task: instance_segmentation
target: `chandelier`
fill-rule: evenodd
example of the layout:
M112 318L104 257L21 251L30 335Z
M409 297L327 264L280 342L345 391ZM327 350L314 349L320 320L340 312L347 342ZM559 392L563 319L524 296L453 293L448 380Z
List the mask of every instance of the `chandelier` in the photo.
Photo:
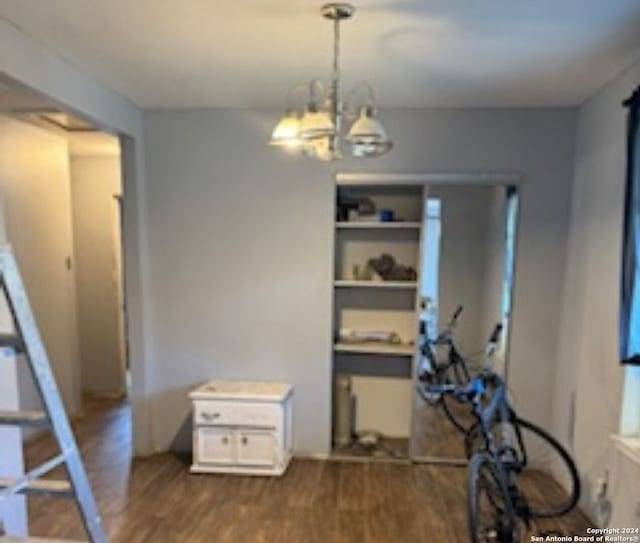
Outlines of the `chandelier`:
M392 143L387 136L383 126L377 117L377 112L374 106L374 90L368 82L361 82L348 92L343 100L339 60L340 48L340 22L353 16L355 9L352 5L343 3L331 3L323 6L321 10L322 15L333 22L334 30L334 52L332 78L328 85L317 79L311 80L309 84L298 84L291 88L287 97L287 110L274 129L270 141L270 145L301 151L304 155L325 161L336 160L343 157L343 149L348 148L354 157L376 157L386 153L392 148ZM292 104L298 91L304 91L306 106L297 110ZM350 128L346 130L344 120L351 122Z

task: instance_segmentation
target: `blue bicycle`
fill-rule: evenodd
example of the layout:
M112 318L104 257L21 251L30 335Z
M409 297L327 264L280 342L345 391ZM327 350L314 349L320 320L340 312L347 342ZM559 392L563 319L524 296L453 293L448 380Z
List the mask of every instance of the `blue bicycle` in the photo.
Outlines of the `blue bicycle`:
M501 377L486 368L466 386L434 385L434 392L453 396L457 401L471 403L476 422L465 435L465 448L469 459L468 484L468 520L471 543L518 543L522 527L530 528L535 519L557 517L566 514L576 506L580 495L580 482L576 466L568 452L548 433L534 424L519 417L509 403L506 385Z

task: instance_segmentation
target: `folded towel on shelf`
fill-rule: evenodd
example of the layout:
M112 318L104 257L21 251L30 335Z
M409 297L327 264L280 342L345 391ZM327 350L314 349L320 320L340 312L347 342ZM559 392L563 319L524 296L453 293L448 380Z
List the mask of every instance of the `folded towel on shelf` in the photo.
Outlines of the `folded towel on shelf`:
M396 332L390 331L357 330L347 328L341 328L339 331L339 340L343 342L357 343L370 342L377 342L393 344L397 344L401 343L401 338Z

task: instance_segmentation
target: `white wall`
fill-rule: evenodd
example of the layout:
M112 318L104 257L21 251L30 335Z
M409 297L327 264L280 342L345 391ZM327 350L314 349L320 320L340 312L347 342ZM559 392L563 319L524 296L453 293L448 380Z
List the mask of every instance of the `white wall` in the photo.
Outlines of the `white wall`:
M620 416L624 371L618 363L618 319L623 203L626 156L626 111L621 105L640 81L640 63L610 84L583 106L579 111L569 253L565 275L565 285L558 367L556 378L552 428L559 437L572 446L586 484L583 506L590 507L595 482L608 468L612 477L611 495L614 503L612 526L637 526L636 509L640 484L640 468L619 456L609 436L618 431Z
M125 394L125 364L122 347L121 296L121 271L118 257L120 240L118 203L115 197L121 195L120 154L109 156L81 155L71 157L71 187L74 243L76 267L75 272L82 390L99 396L119 396Z
M0 430L0 473L5 477L18 477L24 474L25 469L21 446L22 439L21 430L16 427L2 426ZM12 351L3 348L0 354L0 410L13 411L20 409L20 401L18 377L18 366L20 362ZM26 498L21 495L0 501L0 522L7 534L23 536L27 534ZM4 333L14 333L14 327L9 309L3 296L0 300L0 330ZM0 197L0 241L3 245L7 243L5 227L4 206Z
M396 146L389 156L371 161L350 161L327 165L286 155L266 144L279 112L236 110L151 111L145 114L149 217L150 338L153 342L153 371L149 382L153 397L153 441L157 449L189 447L187 389L210 377L282 379L295 385L295 448L300 451L327 453L330 441L332 252L334 195L332 175L337 170L405 171L517 170L523 172L520 244L517 261L511 380L523 413L549 426L551 417L549 384L554 376L570 194L575 121L574 110L396 110L381 113Z
M25 123L0 115L0 190L4 201L7 236L12 246L25 283L35 317L66 407L70 414L75 414L79 408L78 353L74 274L67 261L73 257L68 149L66 139ZM39 402L29 373L23 364L21 374L22 405L34 407Z

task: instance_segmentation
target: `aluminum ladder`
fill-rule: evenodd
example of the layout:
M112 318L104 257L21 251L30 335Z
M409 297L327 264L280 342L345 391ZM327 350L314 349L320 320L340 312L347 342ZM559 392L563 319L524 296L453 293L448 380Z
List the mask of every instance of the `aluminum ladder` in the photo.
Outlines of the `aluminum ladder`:
M42 402L44 411L0 411L0 424L5 426L34 427L48 426L55 437L60 451L58 455L20 477L12 479L0 478L0 501L16 494L42 494L76 500L90 543L107 543L106 537L83 463L62 402L52 370L30 306L25 288L14 256L9 246L2 246L0 250L0 284L13 319L15 334L0 334L0 347L12 349L28 363ZM62 464L67 468L68 480L50 480L40 478ZM8 538L3 541L21 541L18 539ZM0 541L4 540L0 531Z

